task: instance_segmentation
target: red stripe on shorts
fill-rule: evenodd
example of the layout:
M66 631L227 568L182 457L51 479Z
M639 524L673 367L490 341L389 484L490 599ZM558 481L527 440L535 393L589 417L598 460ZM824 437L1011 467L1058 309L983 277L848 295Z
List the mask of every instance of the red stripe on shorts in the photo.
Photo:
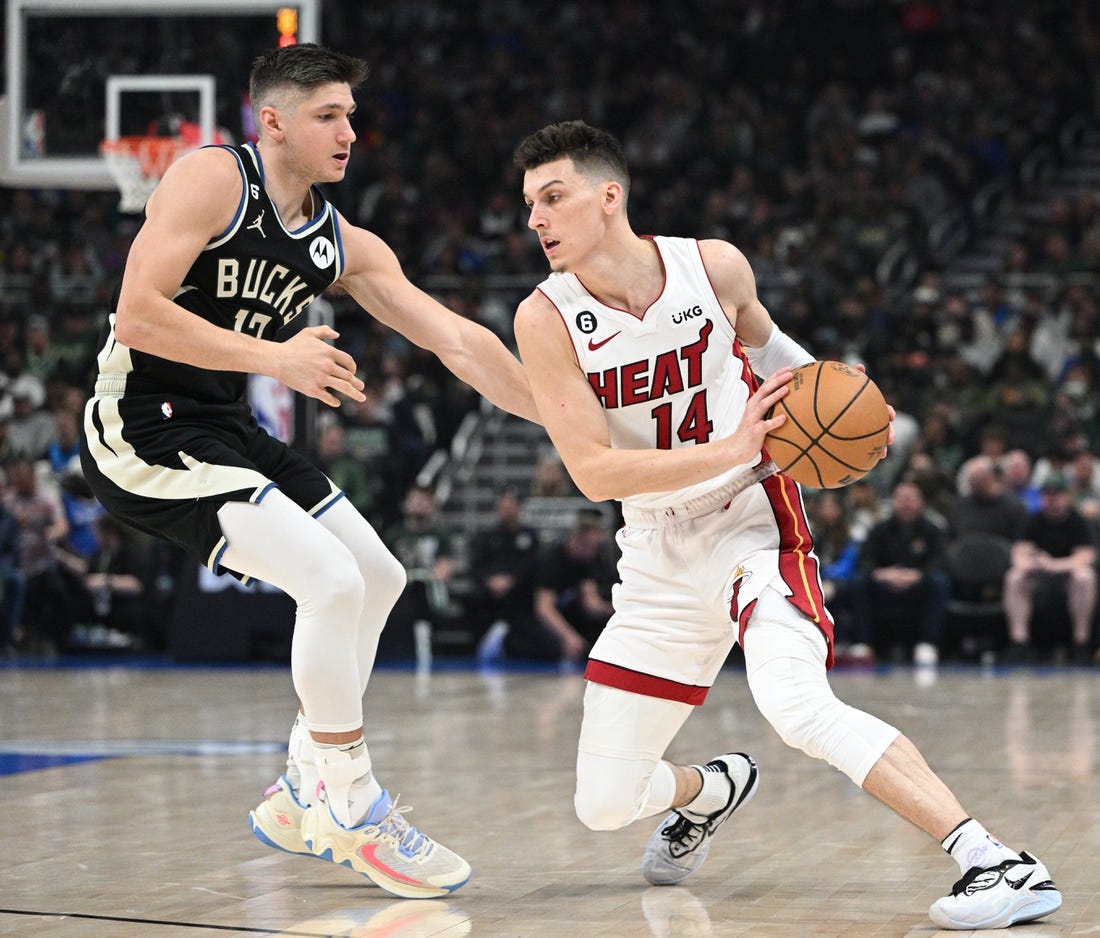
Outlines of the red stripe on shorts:
M779 571L783 581L791 592L787 599L819 627L827 639L828 649L827 668L833 665L833 642L834 624L825 604L820 578L819 561L813 550L814 544L797 484L782 472L763 479L762 484L770 502L780 535Z
M590 658L584 674L585 679L592 682L651 697L676 701L696 706L702 705L710 688L684 684L675 681L646 674Z

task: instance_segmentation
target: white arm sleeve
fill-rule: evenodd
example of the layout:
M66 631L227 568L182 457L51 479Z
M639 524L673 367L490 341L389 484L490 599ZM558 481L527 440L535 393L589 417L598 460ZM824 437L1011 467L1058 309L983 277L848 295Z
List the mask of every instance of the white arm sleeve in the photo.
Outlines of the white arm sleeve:
M765 379L783 367L793 368L813 362L814 358L796 342L780 330L777 324L773 323L773 329L767 341L761 346L756 348L745 346L746 355L755 373Z

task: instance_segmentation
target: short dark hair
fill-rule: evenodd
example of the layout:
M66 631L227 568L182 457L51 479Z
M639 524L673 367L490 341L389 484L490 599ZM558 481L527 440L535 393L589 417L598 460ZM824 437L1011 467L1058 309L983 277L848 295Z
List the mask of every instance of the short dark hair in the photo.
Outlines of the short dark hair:
M621 183L625 193L629 190L630 176L622 146L614 136L581 120L573 120L551 124L525 138L514 151L513 160L516 166L526 171L563 158L570 158L579 172L589 177L596 175L608 176Z
M370 68L366 61L310 43L305 43L270 50L254 59L250 75L249 92L255 110L263 106L273 91L289 87L301 90L307 90L320 85L336 82L347 83L354 91L366 78Z

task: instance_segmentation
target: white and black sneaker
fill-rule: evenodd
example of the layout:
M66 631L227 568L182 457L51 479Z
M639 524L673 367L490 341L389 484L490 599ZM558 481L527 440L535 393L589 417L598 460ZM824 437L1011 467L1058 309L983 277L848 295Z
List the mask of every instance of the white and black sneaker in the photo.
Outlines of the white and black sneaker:
M1020 860L1008 860L987 869L973 867L953 886L951 894L934 902L929 911L930 919L941 929L965 930L1003 928L1041 918L1057 910L1062 905L1062 897L1044 865L1023 851Z
M642 867L644 877L649 883L659 886L679 883L702 864L708 853L711 839L717 828L754 795L758 781L758 771L754 760L743 752L720 756L708 762L703 768L724 773L731 783L728 804L706 817L683 813L683 809L673 811L667 815L651 836L644 854Z

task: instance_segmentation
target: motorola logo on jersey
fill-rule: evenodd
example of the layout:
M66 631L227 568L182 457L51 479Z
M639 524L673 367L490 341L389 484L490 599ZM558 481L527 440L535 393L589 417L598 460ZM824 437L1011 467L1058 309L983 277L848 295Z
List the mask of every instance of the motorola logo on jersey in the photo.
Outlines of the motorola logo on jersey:
M309 255L314 264L320 269L325 269L329 267L334 263L336 256L335 248L332 242L327 238L323 236L318 236L311 244L309 250Z

